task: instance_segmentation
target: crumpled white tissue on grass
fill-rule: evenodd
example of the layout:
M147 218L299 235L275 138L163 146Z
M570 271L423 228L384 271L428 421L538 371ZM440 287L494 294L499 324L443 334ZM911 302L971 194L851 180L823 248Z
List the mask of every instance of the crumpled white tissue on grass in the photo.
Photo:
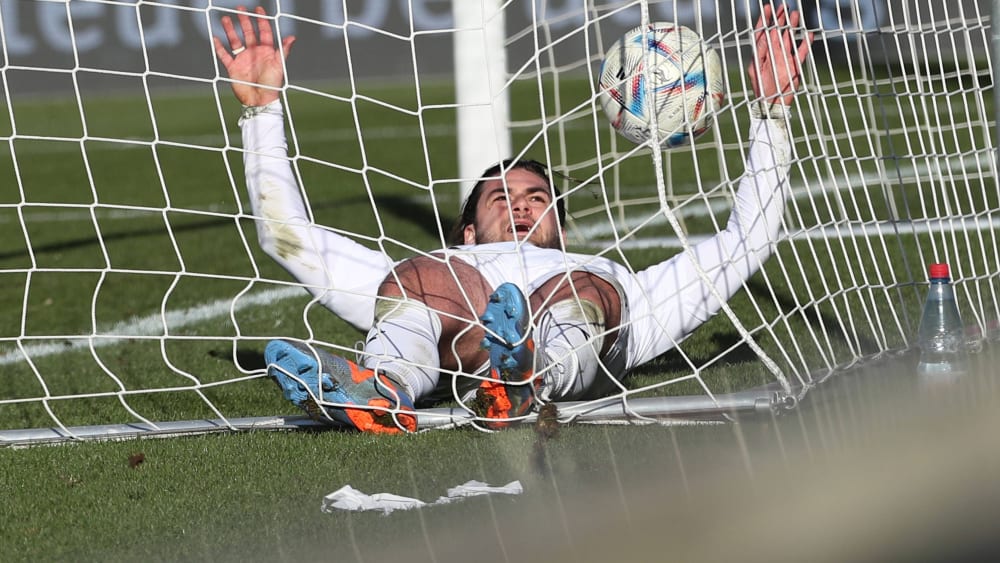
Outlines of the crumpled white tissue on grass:
M337 509L355 511L382 511L385 515L395 510L407 510L427 506L451 503L469 497L490 494L507 494L514 495L523 493L523 487L519 481L514 481L503 486L492 486L486 483L473 480L461 485L448 489L447 494L430 503L425 502L418 499L387 493L366 494L346 485L324 497L321 509L324 512L332 512Z

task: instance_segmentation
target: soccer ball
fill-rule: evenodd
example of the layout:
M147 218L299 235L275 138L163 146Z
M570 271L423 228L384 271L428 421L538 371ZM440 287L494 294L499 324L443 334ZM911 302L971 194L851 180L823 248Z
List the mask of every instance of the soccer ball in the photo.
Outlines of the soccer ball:
M601 67L599 98L604 111L614 128L624 137L637 144L644 144L652 138L652 129L656 128L661 144L667 148L685 145L709 129L711 114L722 106L724 99L723 71L719 54L704 42L697 33L686 27L669 23L657 22L630 30L608 49Z

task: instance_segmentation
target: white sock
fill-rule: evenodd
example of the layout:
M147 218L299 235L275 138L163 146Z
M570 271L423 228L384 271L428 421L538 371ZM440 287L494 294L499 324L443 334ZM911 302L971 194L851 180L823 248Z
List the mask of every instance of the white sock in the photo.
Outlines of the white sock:
M438 382L440 362L438 344L442 330L439 316L422 302L411 300L398 300L379 299L375 308L375 324L366 337L361 362L365 367L387 374L400 385L416 401L434 389Z
M543 400L554 400L573 399L587 391L596 379L600 365L600 353L604 341L605 323L603 311L590 300L567 299L553 304L540 316L535 335L540 354L543 383L541 394Z

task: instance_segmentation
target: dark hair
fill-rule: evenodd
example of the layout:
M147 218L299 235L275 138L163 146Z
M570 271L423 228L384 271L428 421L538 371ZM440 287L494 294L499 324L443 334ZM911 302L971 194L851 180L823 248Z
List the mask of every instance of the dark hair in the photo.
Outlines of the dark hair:
M485 170L471 191L463 205L461 213L449 232L448 245L459 245L464 244L464 231L467 226L475 223L476 211L483 189L487 181L498 179L511 170L522 169L533 173L545 180L546 184L552 192L560 225L564 225L566 212L564 199L560 197L560 191L554 186L549 174L548 167L544 163L530 159L517 160L513 159L506 159Z

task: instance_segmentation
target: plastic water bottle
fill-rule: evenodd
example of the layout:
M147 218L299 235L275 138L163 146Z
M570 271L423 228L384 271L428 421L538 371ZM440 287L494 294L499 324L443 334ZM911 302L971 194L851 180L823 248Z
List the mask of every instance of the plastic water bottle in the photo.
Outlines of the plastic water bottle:
M929 383L950 381L964 374L966 370L966 354L964 340L964 328L955 299L954 290L951 284L948 264L930 264L929 269L930 284L918 331L918 344L920 348L920 357L917 370L920 380Z

